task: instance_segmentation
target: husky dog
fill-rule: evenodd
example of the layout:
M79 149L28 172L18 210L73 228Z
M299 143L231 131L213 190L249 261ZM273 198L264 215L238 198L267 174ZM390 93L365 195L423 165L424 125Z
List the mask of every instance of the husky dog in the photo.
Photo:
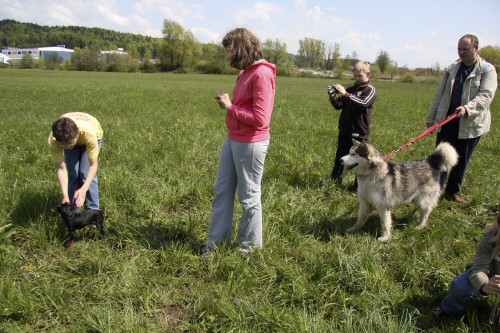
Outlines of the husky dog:
M448 143L444 142L438 145L433 153L424 160L402 163L390 163L385 160L383 154L370 144L353 140L354 144L350 151L349 155L344 156L341 160L347 170L353 170L357 175L358 188L357 192L360 203L357 221L353 227L349 228L347 232L352 233L358 231L365 223L368 216L374 208L378 211L381 222L381 235L378 240L386 243L390 238L392 222L391 217L391 208L397 205L414 202L420 210L420 223L416 229L425 228L430 212L437 206L441 192L440 178L443 173L448 172L458 162L458 155L454 148Z

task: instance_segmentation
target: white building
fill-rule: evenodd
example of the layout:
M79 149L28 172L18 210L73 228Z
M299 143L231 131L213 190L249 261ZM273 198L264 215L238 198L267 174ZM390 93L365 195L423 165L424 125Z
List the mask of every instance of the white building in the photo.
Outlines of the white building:
M8 64L10 59L10 57L4 54L1 54L0 52L0 63L3 63Z
M46 58L53 53L57 53L63 60L70 58L74 50L68 49L64 47L64 44L59 46L51 47L27 48L17 48L11 47L3 48L1 53L6 56L7 56L11 59L15 59L19 60L23 58L26 54L31 55L32 58L36 60L42 57Z
M74 51L75 50L65 48L63 44L62 46L48 47L44 47L38 48L40 55L40 57L48 58L51 54L56 53L64 60L69 59Z
M108 55L116 54L124 56L128 55L126 51L125 53L123 48L119 48L116 50L100 50L99 52L102 57L104 57Z

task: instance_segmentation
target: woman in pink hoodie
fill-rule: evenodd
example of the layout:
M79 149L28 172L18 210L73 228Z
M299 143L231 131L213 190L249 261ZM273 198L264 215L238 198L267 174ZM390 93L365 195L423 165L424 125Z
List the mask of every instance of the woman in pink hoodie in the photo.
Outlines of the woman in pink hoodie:
M226 92L219 92L215 97L220 107L227 110L226 117L226 124L229 131L222 148L218 173L215 183L215 195L212 205L212 214L206 250L211 251L215 246L224 242L231 242L232 229L236 191L243 210L243 214L239 224L238 239L241 254L250 253L253 249L262 247L262 219L261 184L264 168L264 164L270 138L269 126L273 109L275 92L276 67L262 58L262 47L259 39L246 29L242 28L237 28L226 34L222 43L227 53L231 66L241 70L236 81L232 100Z

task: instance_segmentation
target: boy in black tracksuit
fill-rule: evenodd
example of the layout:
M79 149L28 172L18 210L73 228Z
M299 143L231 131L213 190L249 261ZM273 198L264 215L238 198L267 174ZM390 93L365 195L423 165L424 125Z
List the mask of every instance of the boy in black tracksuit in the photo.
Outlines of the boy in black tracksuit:
M376 89L369 83L370 74L370 64L366 62L357 62L353 68L353 72L356 84L346 89L341 84L336 84L329 88L329 93L330 101L334 108L338 110L342 110L339 120L339 125L338 144L334 166L332 172L331 177L336 183L341 184L344 177L344 168L341 162L341 158L348 154L353 144L352 139L359 141L369 142L371 116L376 98ZM335 88L335 92L331 93L331 87ZM358 183L355 182L355 188Z

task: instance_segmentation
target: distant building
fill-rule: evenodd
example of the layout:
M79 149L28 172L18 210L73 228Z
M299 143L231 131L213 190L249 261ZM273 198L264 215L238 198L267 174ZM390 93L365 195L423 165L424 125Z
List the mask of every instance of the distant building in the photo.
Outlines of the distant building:
M0 54L0 63L3 63L8 64L10 59L10 57L4 54Z
M99 53L101 56L103 58L109 55L118 54L116 55L126 56L127 54L128 53L123 51L125 50L123 48L119 48L116 50L100 50Z
M31 55L32 58L36 60L41 57L46 58L55 53L64 60L70 58L74 50L65 48L64 44L59 46L51 47L27 48L18 48L12 47L2 48L2 54L7 56L11 59L21 60L25 54Z
M56 53L64 60L69 59L74 51L75 50L65 48L65 47L66 46L62 45L61 46L51 47L44 47L38 48L38 49L40 53L40 57L48 58L51 54Z
M2 48L2 54L7 56L11 59L22 59L23 56L27 54L31 55L34 59L38 59L39 57L39 53L38 48L22 48L24 49L13 47L5 47L7 48Z

